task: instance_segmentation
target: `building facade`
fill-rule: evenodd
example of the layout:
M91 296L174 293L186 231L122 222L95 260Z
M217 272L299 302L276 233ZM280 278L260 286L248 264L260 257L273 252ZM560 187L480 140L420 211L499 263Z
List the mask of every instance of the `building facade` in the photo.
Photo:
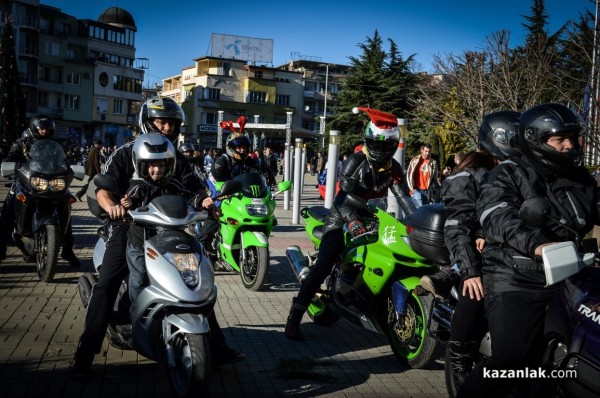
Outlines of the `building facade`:
M57 126L56 139L72 145L89 145L95 139L101 139L108 145L120 145L130 139L136 119L135 110L142 98L142 83L144 79L144 70L135 67L135 35L137 31L134 20L128 12L117 7L108 8L95 20L80 19L63 13L60 9L40 4L39 0L8 0L0 3L0 29L4 24L4 18L11 15L15 38L15 45L22 89L26 98L27 116L31 117L37 114L47 114L55 120Z

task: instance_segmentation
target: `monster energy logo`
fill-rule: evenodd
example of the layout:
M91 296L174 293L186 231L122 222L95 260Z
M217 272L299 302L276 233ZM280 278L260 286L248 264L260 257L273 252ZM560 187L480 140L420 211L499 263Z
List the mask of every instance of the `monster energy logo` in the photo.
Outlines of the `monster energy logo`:
M250 186L249 187L250 191L252 195L252 197L258 197L260 193L260 186L258 185L252 185Z

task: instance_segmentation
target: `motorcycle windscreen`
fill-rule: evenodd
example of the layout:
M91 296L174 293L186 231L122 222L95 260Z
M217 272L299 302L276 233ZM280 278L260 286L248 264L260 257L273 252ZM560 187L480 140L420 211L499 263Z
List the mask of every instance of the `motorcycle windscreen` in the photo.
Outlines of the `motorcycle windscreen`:
M28 166L31 171L44 174L51 175L61 174L67 172L68 168L66 161L64 150L58 142L48 139L43 139L35 142L30 149Z
M263 198L267 196L268 192L268 187L265 178L261 174L252 172L254 173L246 173L238 175L233 179L239 181L242 185L242 194L249 198Z
M406 214L402 211L402 207L400 202L404 198L393 196L384 196L384 197L373 199L369 199L368 203L371 208L375 207L380 209L391 215L393 215L395 219L402 222L406 218Z

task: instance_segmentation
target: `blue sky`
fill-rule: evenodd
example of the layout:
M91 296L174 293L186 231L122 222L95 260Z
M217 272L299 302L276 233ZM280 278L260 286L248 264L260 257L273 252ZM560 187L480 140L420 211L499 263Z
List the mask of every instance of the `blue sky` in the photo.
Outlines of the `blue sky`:
M522 43L524 36L522 15L529 15L533 0L509 0L497 1L475 0L374 0L357 3L339 0L307 0L296 2L265 0L254 2L234 0L221 1L189 0L175 0L159 2L144 0L41 0L41 3L53 6L80 19L96 19L106 9L113 6L124 8L131 13L138 29L136 37L136 56L149 59L149 75L152 82L181 73L182 68L193 65L193 59L209 55L211 34L216 33L273 40L273 66L281 65L292 59L292 52L304 56L319 57L322 62L348 64L348 57L362 54L357 44L363 43L378 30L381 38L394 40L404 57L414 54L420 70L430 71L433 54L459 54L466 50L477 50L483 46L486 36L502 29L510 30L512 43ZM594 12L595 2L590 0L546 0L545 4L549 17L551 33L569 19L575 19L586 9Z

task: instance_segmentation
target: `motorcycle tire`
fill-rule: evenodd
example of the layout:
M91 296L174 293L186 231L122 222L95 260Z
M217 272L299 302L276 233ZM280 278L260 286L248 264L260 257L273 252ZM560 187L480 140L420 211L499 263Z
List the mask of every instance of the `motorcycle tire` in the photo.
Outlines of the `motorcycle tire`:
M406 315L398 322L393 322L390 324L389 320L395 319L395 310L393 306L393 301L389 298L388 311L388 338L391 347L397 359L404 365L417 369L421 369L426 368L429 364L435 360L435 355L437 347L437 341L427 333L427 329L428 319L432 302L432 295L419 296L412 292L407 300Z
M168 363L169 380L174 397L202 397L208 394L212 372L212 365L209 338L207 334L198 334L180 333L173 342L173 356L175 363Z
M38 241L36 257L37 274L42 282L48 283L52 281L55 274L58 261L58 257L60 242L60 237L58 227L57 225L42 225L36 234L36 238Z
M270 261L268 248L264 247L251 246L246 249L246 256L247 260L244 264L241 260L240 274L243 286L252 291L260 291L264 286L267 280L269 264Z

